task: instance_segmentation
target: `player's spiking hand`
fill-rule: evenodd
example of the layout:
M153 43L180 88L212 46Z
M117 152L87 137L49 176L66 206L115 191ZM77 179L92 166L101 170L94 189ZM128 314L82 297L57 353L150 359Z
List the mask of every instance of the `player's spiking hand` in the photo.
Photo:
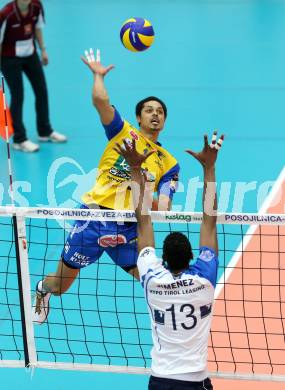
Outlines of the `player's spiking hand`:
M195 152L191 150L186 150L186 152L193 156L196 159L205 167L209 168L214 166L217 158L218 151L221 147L224 139L224 135L221 135L221 136L217 142L217 131L214 131L212 138L211 144L208 143L208 136L204 134L204 147L202 151L200 152Z
M94 74L99 74L103 76L105 76L110 70L114 68L114 65L110 65L106 67L101 64L100 51L98 48L96 51L96 59L92 48L88 49L90 50L85 50L85 56L80 57L82 60L89 68Z
M132 139L132 144L128 143L126 139L123 139L124 146L123 148L120 144L116 143L116 147L114 149L116 152L124 157L130 167L134 169L136 168L140 168L144 161L151 155L156 151L152 150L145 154L141 154L137 151L136 147L136 143L135 139Z

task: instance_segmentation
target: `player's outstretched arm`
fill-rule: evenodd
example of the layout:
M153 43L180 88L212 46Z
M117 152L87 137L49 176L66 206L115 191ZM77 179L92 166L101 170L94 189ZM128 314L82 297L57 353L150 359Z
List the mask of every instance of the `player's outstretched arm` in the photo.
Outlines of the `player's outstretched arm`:
M217 133L214 131L211 144L209 146L207 134L204 137L204 147L202 151L198 153L194 152L191 150L187 150L187 152L200 162L203 167L204 175L203 205L203 217L200 234L200 246L206 246L214 249L218 255L218 244L216 228L217 212L217 200L216 185L215 164L217 159L218 151L222 144L224 138L223 134L217 142Z
M132 194L138 226L137 225L138 245L138 253L147 246L154 247L154 237L152 224L150 215L148 213L148 196L147 183L142 173L141 166L146 159L156 151L153 150L144 155L140 154L136 149L136 142L133 138L131 146L124 138L123 142L125 147L123 147L117 143L115 148L114 148L117 153L122 155L130 166L131 174L131 182Z
M85 56L81 57L82 61L87 65L94 75L94 82L92 92L92 97L93 103L97 110L100 116L101 121L105 126L111 123L114 117L114 109L110 103L108 94L104 84L104 77L110 70L114 68L114 65L110 65L105 68L101 63L100 55L100 51L101 50L97 49L96 54L96 59L94 54L93 49L85 50Z

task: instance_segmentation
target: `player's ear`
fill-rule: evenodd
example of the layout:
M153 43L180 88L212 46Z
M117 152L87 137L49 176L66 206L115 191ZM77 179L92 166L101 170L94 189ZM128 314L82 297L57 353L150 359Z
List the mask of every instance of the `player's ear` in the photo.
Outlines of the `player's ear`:
M139 127L140 126L141 118L140 114L139 116L138 114L136 117Z

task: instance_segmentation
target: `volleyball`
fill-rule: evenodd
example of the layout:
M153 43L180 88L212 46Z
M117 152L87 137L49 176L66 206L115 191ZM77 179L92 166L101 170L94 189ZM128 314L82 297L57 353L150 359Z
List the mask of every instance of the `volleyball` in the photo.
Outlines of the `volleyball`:
M121 40L124 46L129 50L134 52L138 52L143 51L149 48L152 44L154 40L154 31L152 26L150 22L143 18L130 18L124 22L121 28L120 35Z

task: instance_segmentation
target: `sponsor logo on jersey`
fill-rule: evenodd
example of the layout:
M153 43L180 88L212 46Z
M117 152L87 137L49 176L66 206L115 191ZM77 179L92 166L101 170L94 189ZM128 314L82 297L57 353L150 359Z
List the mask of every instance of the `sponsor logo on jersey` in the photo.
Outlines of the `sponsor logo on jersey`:
M164 154L159 150L158 149L157 154L158 158L162 160L162 159L166 157L165 154Z
M121 156L119 156L114 165L110 168L109 173L115 176L125 180L130 180L130 168L125 159Z
M111 170L110 168L109 173L121 179L128 180L130 180L131 177L130 174L125 171L120 170L115 167L111 167Z
M199 285L201 286L194 287L190 289L171 290L164 290L164 295L185 295L195 293L201 290L205 289L205 286L203 285Z
M70 248L70 244L67 242L66 241L65 248L64 249L66 254L67 254Z
M163 169L163 165L159 160L155 160L154 163L161 169Z
M106 235L102 236L98 239L98 243L100 246L105 248L110 247L115 247L118 245L126 244L127 242L127 240L125 236L121 234L117 234L119 235Z
M87 256L82 254L78 252L75 252L71 258L70 258L69 262L71 262L76 263L81 265L79 266L86 266L90 264L91 263L90 256Z
M155 309L154 312L154 320L157 324L164 325L165 323L165 313L164 311Z
M150 249L147 249L143 250L143 251L140 256L140 257L144 257L149 255L150 253Z
M212 305L211 303L200 307L200 313L201 319L207 316L211 313L212 309Z
M215 254L213 252L208 249L202 249L200 255L199 254L199 259L204 260L202 261L208 262L212 260L213 258L214 260Z
M128 172L130 172L130 167L126 161L122 156L119 156L119 157L116 161L114 165L117 169Z
M131 130L130 133L131 137L137 141L139 138L137 134L136 134L134 130Z

